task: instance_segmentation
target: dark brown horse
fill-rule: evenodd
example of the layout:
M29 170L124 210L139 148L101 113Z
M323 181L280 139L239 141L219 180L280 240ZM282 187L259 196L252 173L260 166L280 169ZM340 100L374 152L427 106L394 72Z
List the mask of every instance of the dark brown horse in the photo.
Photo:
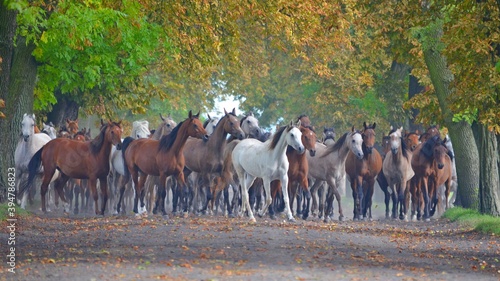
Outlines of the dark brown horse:
M144 192L143 187L149 175L155 176L159 176L158 194L153 212L161 211L166 216L165 205L166 190L165 186L167 177L172 175L176 177L182 189L185 187L184 167L185 163L183 152L188 137L200 138L207 139L208 137L202 123L198 118L199 114L192 116L191 110L187 119L177 125L170 134L163 136L160 140L146 139L138 139L124 143L124 154L126 166L132 177L135 186L134 211L138 215L138 201L140 196L142 210L145 206L144 201ZM187 210L187 204L184 209Z
M223 158L228 136L230 135L240 140L244 138L245 134L241 128L239 119L236 116L234 108L231 113L224 110L224 115L219 121L208 141L204 141L195 139L190 139L186 142L186 146L184 152L184 156L186 160L186 175L189 175L193 171L203 178L202 185L206 193L206 198L202 210L204 213L208 207L209 201L213 199L210 189L210 178L214 175L220 176L223 169L224 158ZM179 193L174 193L174 207Z
M438 200L437 193L437 187L441 185L445 184L445 198L448 198L450 189L452 174L451 155L438 134L427 139L425 143L420 144L413 153L411 164L415 174L411 181L410 187L412 195L412 219L419 218L423 210L423 219L429 221L431 216L434 214L436 205ZM446 199L446 208L448 208L448 202ZM418 214L414 215L416 211Z
M375 132L376 122L372 125L368 125L364 121L364 129L362 133L363 142L362 147L364 156L361 160L351 152L348 154L345 165L345 169L350 181L351 185L354 202L354 220L365 218L367 218L367 212L369 211L368 217L371 221L372 217L371 210L372 198L374 191L374 184L377 176L380 172L382 168L382 159L379 153L374 147L376 138Z
M303 211L300 211L301 207L301 203L297 202L297 213L298 215L302 214L302 218L306 220L309 214L311 195L309 189L308 175L309 167L306 155L305 153L301 153L289 146L285 152L289 162L288 175L289 180L287 189L288 188L290 204L290 208L293 214L293 204L295 196L300 188L300 192L304 191L306 195L307 204ZM302 134L301 140L306 150L309 150L310 156L314 157L316 153L316 148L317 137L312 127L306 127L301 125L299 128ZM274 201L278 193L281 193L281 183L279 180L271 181L271 193ZM274 204L270 204L269 211L271 217L274 217Z
M55 182L55 188L63 201L69 205L65 198L63 188L69 178L82 179L88 179L89 183L95 203L95 210L96 214L104 215L105 207L108 199L107 188L107 178L110 169L109 160L112 145L121 145L121 138L122 130L120 123L110 122L102 125L100 133L96 138L89 142L85 142L64 138L57 138L49 142L34 155L29 164L29 176L28 180L21 190L21 194L32 185L34 177L41 164L43 166L44 174L41 186L42 208L43 212L46 212L46 207L45 196L50 182L56 170L60 170L60 176ZM98 210L98 196L96 188L97 181L99 179L102 198L101 211Z

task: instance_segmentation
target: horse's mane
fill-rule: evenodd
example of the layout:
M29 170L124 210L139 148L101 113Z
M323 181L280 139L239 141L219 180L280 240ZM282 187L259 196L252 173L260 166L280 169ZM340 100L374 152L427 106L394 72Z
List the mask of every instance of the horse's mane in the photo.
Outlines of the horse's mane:
M208 118L204 121L203 126L205 128L206 128L208 124L212 119L213 118Z
M240 126L242 126L243 125L245 120L250 116L254 116L252 115L245 115L240 121Z
M436 135L431 138L427 139L425 143L424 143L422 147L421 152L425 157L430 158L433 156L433 149L436 144L440 144L439 143L441 140L439 135Z
M324 157L329 154L335 151L338 151L343 145L346 139L349 132L346 132L343 136L338 139L332 146L328 146L325 152L321 157ZM356 131L357 132L352 132L354 133L358 132Z
M98 154L99 152L100 151L105 139L105 133L107 129L109 126L109 124L104 124L101 128L100 132L90 143L90 149L93 154ZM116 125L118 124L114 123L112 124Z
M270 151L271 150L275 148L277 144L283 133L287 127L288 126L283 126L279 128L274 135L272 140L269 146Z
M174 128L170 134L162 136L159 142L159 147L158 151L162 152L166 152L167 151L172 147L175 140L177 136L179 130L184 121L182 121Z
M305 126L301 126L308 129L315 133L316 133L314 127L309 125Z

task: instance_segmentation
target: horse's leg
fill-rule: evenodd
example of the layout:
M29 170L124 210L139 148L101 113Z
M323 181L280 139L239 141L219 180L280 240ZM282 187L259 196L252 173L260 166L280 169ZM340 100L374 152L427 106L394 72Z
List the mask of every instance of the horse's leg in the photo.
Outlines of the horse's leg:
M242 198L242 211L247 211L250 219L250 221L254 222L256 221L254 216L253 213L251 206L250 207L249 194L248 187L253 185L255 179L256 178L248 174L244 174L241 178L240 180L242 184L241 190Z
M325 218L326 220L326 212L325 208L327 203L326 201L327 199L327 195L329 191L329 185L325 182L323 181L319 187L318 192L319 201L318 210L318 218L320 219Z
M372 203L372 196L373 198L375 180L373 179L369 179L366 184L366 190L364 196L363 216L364 219L368 218L368 220L372 221L372 209L371 211ZM368 217L367 215L368 212Z
M319 187L321 186L322 182L319 180L315 180L310 190L310 192L312 196L312 205L310 210L313 215L313 216L317 215L319 199L318 196Z
M72 184L73 186L73 192L69 194L73 194L74 192L74 200L75 204L74 209L74 213L75 215L79 213L79 197L82 197L81 192L82 194L81 181L83 180L77 179L79 180L74 179ZM70 202L72 202L72 198L71 197ZM71 208L71 203L70 206Z
M333 192L338 202L339 214L339 221L343 221L344 219L343 210L341 206L341 196L338 190L338 186L342 187L345 189L346 184L345 179L345 177L339 181L338 182L337 184L332 182L334 184L333 187ZM333 210L332 208L332 212L333 214Z
M262 208L259 212L258 215L261 217L263 217L268 210L268 208L271 204L272 203L271 188L271 182L267 180L263 180L263 183L264 191L266 195L266 199Z
M429 181L427 177L424 177L423 180L422 192L424 201L424 214L423 219L426 221L430 221L430 201L428 189L428 181Z
M121 212L121 207L123 200L123 196L125 192L127 182L129 181L129 178L125 176L121 175L118 178L116 186L120 187L119 188L119 197L116 209L117 214L120 214Z
M408 221L408 216L410 200L410 181L408 181L403 184L405 184L404 197L405 195L404 204L404 220L407 221Z
M324 211L324 222L328 222L330 219L330 213L333 213L333 203L335 194L334 193L333 189L334 189L333 185L328 185L328 187L325 201L326 207Z
M357 182L357 178L349 178L352 192L352 196L354 205L353 212L353 219L354 221L358 220L358 204L359 206L358 197L358 189L357 191L358 186Z
M65 197L64 191L64 187L67 182L69 179L70 178L66 175L62 173L60 173L60 176L55 180L54 185L55 190L56 190L64 203L63 204L64 208L64 212L68 213L69 211L69 204ZM45 192L47 191L46 189Z
M166 173L162 172L160 172L159 182L157 198L157 204L159 203L158 207L160 208L160 212L161 210L163 216L166 216L167 214L165 208L166 188L166 181L167 177Z
M100 215L104 216L107 203L108 199L108 186L107 175L100 178L99 179L100 186L102 198Z
M390 201L391 197L389 192L388 189L388 185L387 180L382 170L378 175L377 177L377 181L379 186L383 192L384 194L384 202L386 207L386 211L385 215L386 219L389 219L390 217Z

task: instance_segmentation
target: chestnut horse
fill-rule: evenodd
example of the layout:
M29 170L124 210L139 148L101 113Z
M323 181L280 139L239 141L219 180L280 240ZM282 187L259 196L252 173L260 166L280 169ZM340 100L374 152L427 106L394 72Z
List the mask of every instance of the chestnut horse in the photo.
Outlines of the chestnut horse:
M289 181L288 182L288 192L291 212L293 213L293 207L294 199L297 194L298 188L303 189L306 194L307 204L302 213L301 210L301 204L299 200L297 203L297 215L302 214L303 220L307 219L310 207L310 203L311 195L309 189L308 174L309 166L307 160L306 154L298 151L289 146L287 146L286 155L289 163L288 174ZM317 137L315 133L312 129L312 127L306 127L301 125L299 128L302 134L301 140L306 150L308 150L311 157L314 157L316 153L316 147ZM281 183L278 179L271 182L271 193L274 201L278 193L281 193ZM274 207L272 203L269 208L270 217L274 218Z
M57 138L49 142L38 151L33 157L28 165L29 171L29 175L28 180L21 190L21 194L32 185L35 175L42 164L44 172L41 188L42 211L46 213L46 205L45 198L49 184L56 170L60 171L60 176L55 182L55 189L67 207L69 205L64 195L63 187L70 178L83 179L88 179L89 183L95 203L95 213L104 215L105 207L108 199L107 188L107 177L110 170L109 159L112 145L121 145L121 136L122 130L120 123L112 122L106 124L102 123L100 134L93 140L89 142L82 142L75 140L64 138ZM96 185L99 179L102 198L101 211L98 210L98 197Z
M368 125L364 122L364 129L361 134L363 139L362 147L363 153L362 159L350 152L347 156L345 164L345 170L349 178L351 185L354 202L353 219L356 220L364 218L367 218L367 212L369 212L368 219L372 220L371 207L375 181L382 168L382 159L379 153L374 147L376 138L375 132L376 122L372 125Z
M445 198L448 198L449 194L452 177L452 169L451 162L452 156L449 152L444 143L440 138L439 134L427 139L425 143L420 144L413 153L411 164L415 174L410 187L412 194L412 219L418 218L420 216L423 202L423 219L429 221L431 216L434 214L436 205L438 200L436 189L441 185L445 184ZM446 200L446 208L448 208L448 200ZM417 218L415 212L418 211Z
M154 214L158 209L166 216L165 205L166 190L165 186L167 177L172 175L176 176L181 188L185 188L184 168L185 162L183 150L188 137L208 139L207 133L198 117L199 113L195 115L190 111L187 119L177 125L170 134L164 136L159 140L147 139L143 138L124 143L124 152L125 162L130 173L135 186L134 211L138 215L138 201L140 196L141 204L141 208L145 208L143 187L149 175L155 176L159 176L158 194L153 212ZM184 209L187 210L187 204Z

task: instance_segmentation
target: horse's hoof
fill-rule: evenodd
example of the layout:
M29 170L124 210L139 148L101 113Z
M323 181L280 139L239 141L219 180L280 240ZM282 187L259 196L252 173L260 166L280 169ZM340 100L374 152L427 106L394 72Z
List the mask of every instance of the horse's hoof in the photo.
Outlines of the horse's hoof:
M165 213L162 217L163 219L168 220L169 218L170 217L166 214Z
M430 218L427 218L423 220L426 222L430 222Z
M276 215L272 214L274 215L270 215L270 219L275 220L276 220L277 216L276 218Z
M344 217L343 216L339 216L339 221L344 221Z
M74 212L73 210L74 215L78 215L79 211L78 209L74 209Z
M256 223L256 219L253 217L251 218L250 218L249 222L252 223Z
M231 213L227 215L229 216L227 217L231 218L235 218L236 217L234 213Z
M288 221L290 223L294 223L298 222L294 219L296 218L291 217L293 218L289 218Z
M142 219L142 216L140 214L136 213L135 214L135 218L138 219Z
M188 218L189 217L189 213L188 212L184 212L183 214L183 218Z

